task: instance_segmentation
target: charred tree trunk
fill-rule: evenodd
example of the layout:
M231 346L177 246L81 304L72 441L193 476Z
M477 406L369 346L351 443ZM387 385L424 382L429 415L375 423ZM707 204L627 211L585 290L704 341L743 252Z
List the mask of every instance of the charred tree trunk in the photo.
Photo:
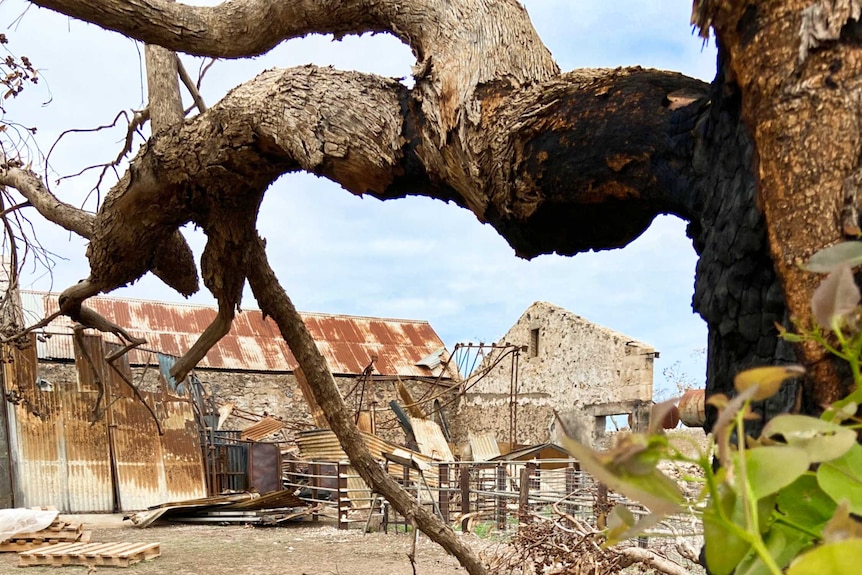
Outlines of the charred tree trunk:
M800 267L815 251L859 232L857 189L862 181L859 164L862 153L862 128L860 105L862 58L855 35L860 6L849 0L809 2L802 0L758 4L725 0L697 0L693 17L704 33L711 27L726 57L723 71L739 87L741 115L752 136L756 152L757 202L763 213L771 259L782 287L790 316L806 328L812 324L810 300L819 278ZM810 341L796 347L799 361L807 367L806 397L810 408L816 410L846 395L852 382L845 365L827 355L826 351Z
M718 75L711 88L709 106L698 119L692 135L695 139L692 156L694 195L697 199L696 216L689 222L688 233L699 256L696 272L693 307L708 324L708 336L706 392L708 396L717 393L734 394L733 378L740 370L757 366L796 362L796 356L792 346L777 336L776 323L788 326L788 315L781 285L771 260L764 218L757 206L754 144L742 120L740 90L725 71L725 52L719 52ZM772 416L792 409L797 400L799 382L791 381L775 396L754 406L762 419L747 423L753 433ZM716 416L716 410L708 405L706 431L711 430Z

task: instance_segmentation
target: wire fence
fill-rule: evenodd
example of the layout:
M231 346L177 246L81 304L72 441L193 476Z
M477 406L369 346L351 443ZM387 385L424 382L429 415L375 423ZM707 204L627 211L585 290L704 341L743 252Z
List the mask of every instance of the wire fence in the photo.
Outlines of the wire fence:
M608 515L615 505L624 505L636 516L648 514L645 508L608 490L579 468L576 461L569 459L547 459L527 461L484 462L435 462L429 469L400 465L387 469L395 479L423 505L427 507L456 529L487 533L492 530L503 536L512 535L524 524L564 515L601 530L605 527ZM406 522L385 500L366 485L349 463L289 461L285 463L283 478L285 488L296 489L303 499L326 507L324 515L335 516L341 529L362 526L367 530L406 527ZM687 538L696 546L703 528L693 514L670 517L650 531L649 537ZM642 547L651 544L645 537L638 542Z

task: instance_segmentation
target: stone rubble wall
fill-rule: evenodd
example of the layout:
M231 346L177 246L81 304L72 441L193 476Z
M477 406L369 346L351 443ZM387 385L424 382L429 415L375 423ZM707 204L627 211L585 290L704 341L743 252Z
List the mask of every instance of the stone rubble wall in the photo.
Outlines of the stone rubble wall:
M595 427L595 417L608 414L602 406L624 413L635 412L641 404L652 400L654 349L627 336L590 322L562 308L538 301L530 307L498 343L508 343L527 348L519 356L517 405L518 409L516 443L531 444L558 441L559 435L553 424L555 410L559 412L568 425L582 432L577 434L588 439ZM509 410L512 381L512 363L507 357L467 391L460 403L456 417L458 441L466 441L468 433L494 432L498 441L508 442L510 434L510 419ZM534 330L538 330L538 348L530 344L535 342Z

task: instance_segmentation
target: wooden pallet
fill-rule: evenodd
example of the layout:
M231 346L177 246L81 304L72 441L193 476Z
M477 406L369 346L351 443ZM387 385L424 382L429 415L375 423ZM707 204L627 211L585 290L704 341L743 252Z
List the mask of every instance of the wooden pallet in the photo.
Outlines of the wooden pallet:
M128 567L138 562L152 559L160 556L160 543L132 543L121 542L117 543L64 543L42 547L19 553L19 567L32 566L61 566L70 565Z
M77 542L86 543L90 541L92 533L91 531L83 531L75 536L75 538L56 538L49 535L44 535L36 537L26 538L15 537L0 544L0 553L12 552L16 553L38 548L47 545L53 545L59 543Z

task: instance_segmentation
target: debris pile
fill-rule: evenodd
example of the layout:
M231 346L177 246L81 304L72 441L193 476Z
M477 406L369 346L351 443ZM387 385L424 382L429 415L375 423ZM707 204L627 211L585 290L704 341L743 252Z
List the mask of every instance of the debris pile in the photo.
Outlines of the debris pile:
M299 519L320 511L319 507L312 507L289 490L282 490L262 495L250 492L238 493L161 504L150 508L146 511L133 514L128 517L134 525L140 528L147 527L159 519L164 519L177 522L196 523L236 523L266 525L275 525L288 521Z

